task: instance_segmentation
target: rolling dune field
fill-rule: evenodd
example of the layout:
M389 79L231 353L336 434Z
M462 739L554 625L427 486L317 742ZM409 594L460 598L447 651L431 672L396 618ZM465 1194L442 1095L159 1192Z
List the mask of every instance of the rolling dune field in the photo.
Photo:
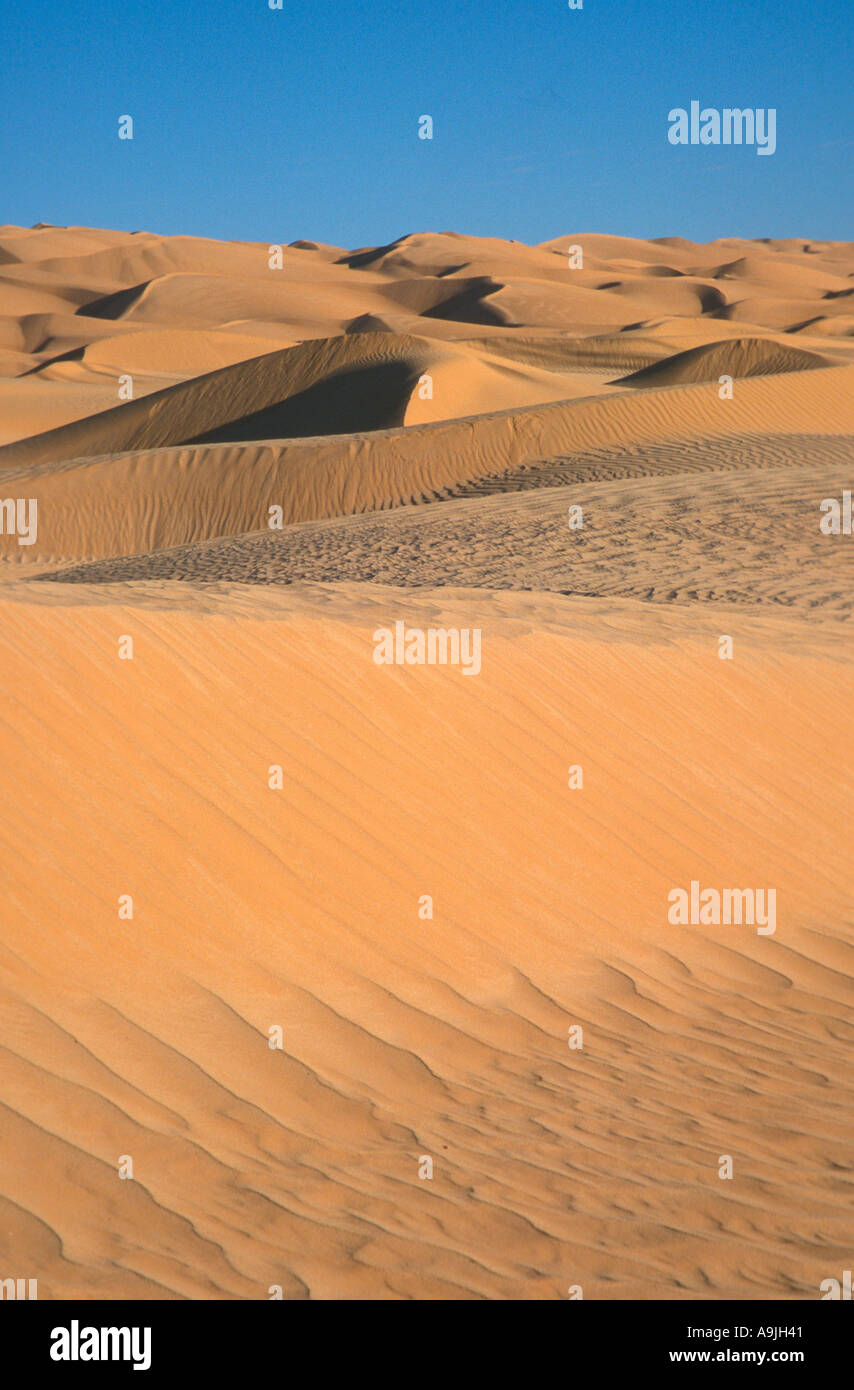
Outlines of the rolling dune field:
M285 247L43 225L0 229L0 750L9 791L0 808L0 1265L37 1274L42 1299L291 1299L811 1299L849 1263L854 1231L852 780L854 379L854 243L787 240L689 242L572 234L536 246L442 232L352 250L304 240ZM674 920L674 893L763 894L765 918Z

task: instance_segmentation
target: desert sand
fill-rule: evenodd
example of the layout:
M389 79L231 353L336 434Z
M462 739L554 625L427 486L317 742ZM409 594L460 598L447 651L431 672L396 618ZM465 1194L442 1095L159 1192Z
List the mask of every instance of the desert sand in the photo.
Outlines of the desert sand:
M821 1282L850 1267L852 1240L854 894L850 884L854 569L843 501L854 480L854 244L786 240L693 242L572 234L538 246L443 233L351 250L301 240L270 261L269 245L43 226L0 228L0 497L38 506L30 545L0 506L0 748L7 792L0 809L0 1276L36 1277L46 1298L371 1299L816 1299ZM481 631L482 667L376 664L374 634L393 625ZM776 928L668 920L668 893L691 884L776 891ZM840 533L821 527L824 499L840 500Z

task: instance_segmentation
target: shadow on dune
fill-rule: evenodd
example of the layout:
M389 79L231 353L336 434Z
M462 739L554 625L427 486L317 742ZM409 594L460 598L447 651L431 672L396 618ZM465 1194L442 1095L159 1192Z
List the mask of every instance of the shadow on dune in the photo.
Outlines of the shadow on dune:
M380 363L352 370L320 381L288 398L209 431L190 437L184 442L192 444L237 442L270 439L306 437L377 430L402 425L410 394L419 377L408 362Z
M81 305L76 312L87 317L111 320L119 320L138 301L150 282L146 281L136 285L105 296L101 296Z
M508 321L507 315L498 308L486 302L487 297L500 291L504 286L490 277L476 277L463 282L464 286L459 293L451 293L439 303L423 312L423 317L490 326L513 326Z

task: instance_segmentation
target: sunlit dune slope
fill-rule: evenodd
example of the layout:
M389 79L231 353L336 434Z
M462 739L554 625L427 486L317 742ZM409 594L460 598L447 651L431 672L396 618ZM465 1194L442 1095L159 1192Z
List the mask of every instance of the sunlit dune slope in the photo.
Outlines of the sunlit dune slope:
M59 590L30 585L3 598L0 637L4 765L17 795L2 802L6 906L0 931L2 1260L38 1273L40 1298L266 1298L273 1283L288 1297L564 1299L575 1284L590 1298L816 1298L820 1280L845 1267L854 1233L847 1200L853 1105L850 1060L851 883L842 828L850 814L854 683L834 630L736 616L520 595L409 593L369 586L277 591ZM372 660L373 629L397 619L481 627L484 669L475 680L448 669L380 669ZM777 885L777 931L669 925L667 893L692 880ZM717 660L718 632L735 633L737 660ZM584 765L584 790L567 789L567 765ZM134 661L117 661L118 635L133 637ZM134 920L117 918L119 894L133 895ZM719 1181L719 1155L733 1156L734 1179ZM267 786L272 763L284 767L283 790ZM133 1159L133 1181L118 1180L120 1156ZM583 1049L568 1049L569 1029L582 1026ZM433 919L418 918L422 894L433 899ZM418 1180L424 1156L434 1160L432 1180Z

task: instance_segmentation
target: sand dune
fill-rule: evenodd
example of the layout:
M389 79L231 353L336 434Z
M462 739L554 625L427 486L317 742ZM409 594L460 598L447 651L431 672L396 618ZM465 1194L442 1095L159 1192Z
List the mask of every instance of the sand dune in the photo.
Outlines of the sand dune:
M29 1255L43 1296L264 1298L273 1282L289 1297L562 1298L578 1283L587 1298L811 1297L849 1251L851 895L839 819L850 799L852 677L835 637L710 610L691 621L638 604L362 588L268 591L33 591L5 598L0 636L5 708L27 687L18 736L3 745L8 773L27 794L3 805L8 900L3 959L3 1257ZM483 625L487 656L481 678L380 670L370 660L372 629L402 613L410 621ZM774 939L741 929L672 929L663 910L669 887L696 877L777 884L781 921ZM715 636L737 622L738 662L718 663ZM134 635L135 661L115 661L116 634ZM584 764L585 791L566 790L567 763ZM120 892L134 894L134 922L116 921ZM267 766L286 767L285 791L268 790ZM734 1155L735 1180L718 1180L719 1154ZM133 1157L134 1181L116 1179L119 1155ZM435 919L418 921L420 894L433 895ZM568 1050L568 1028L582 1025L584 1050ZM283 1027L283 1051L267 1047L272 1024ZM417 1177L423 1155L435 1160L432 1181ZM29 737L25 709L38 710L38 738Z
M850 1263L854 910L848 863L852 797L852 542L843 522L854 473L854 245L797 238L710 242L574 234L539 245L421 232L355 251L301 239L271 258L271 244L44 226L0 229L0 667L4 910L0 935L0 1265L38 1279L40 1298L266 1299L273 1284L289 1299L565 1299L580 1284L587 1299L809 1299ZM668 893L693 882L774 889L776 928L669 922ZM397 625L479 631L481 668L375 662L376 630ZM17 502L39 508L30 545L17 534ZM819 525L829 498L843 519L835 533ZM135 399L115 404L121 375L133 376Z
M297 348L263 354L169 388L143 401L135 401L0 450L0 467L13 467L179 444L197 440L250 439L375 429L402 423L406 402L427 359L423 344L375 335L316 341Z
M734 339L689 349L650 365L620 379L623 385L650 386L719 381L724 374L733 379L809 369L829 365L828 357L783 344L757 339Z
M473 405L487 411L508 397L534 403L574 394L565 377L535 368L495 361L484 351L435 346L427 340L381 334L351 334L270 353L258 338L251 340L254 356L93 416L0 449L0 469L189 443L345 434L470 413ZM145 334L127 345L128 363L141 362L151 372L153 335L159 362L178 360L176 353L194 349L192 333L176 344L173 336ZM107 352L114 359L125 350L122 339L96 343L87 362L93 364ZM236 357L247 339L229 338L227 356ZM207 356L216 349L205 339L199 351Z

